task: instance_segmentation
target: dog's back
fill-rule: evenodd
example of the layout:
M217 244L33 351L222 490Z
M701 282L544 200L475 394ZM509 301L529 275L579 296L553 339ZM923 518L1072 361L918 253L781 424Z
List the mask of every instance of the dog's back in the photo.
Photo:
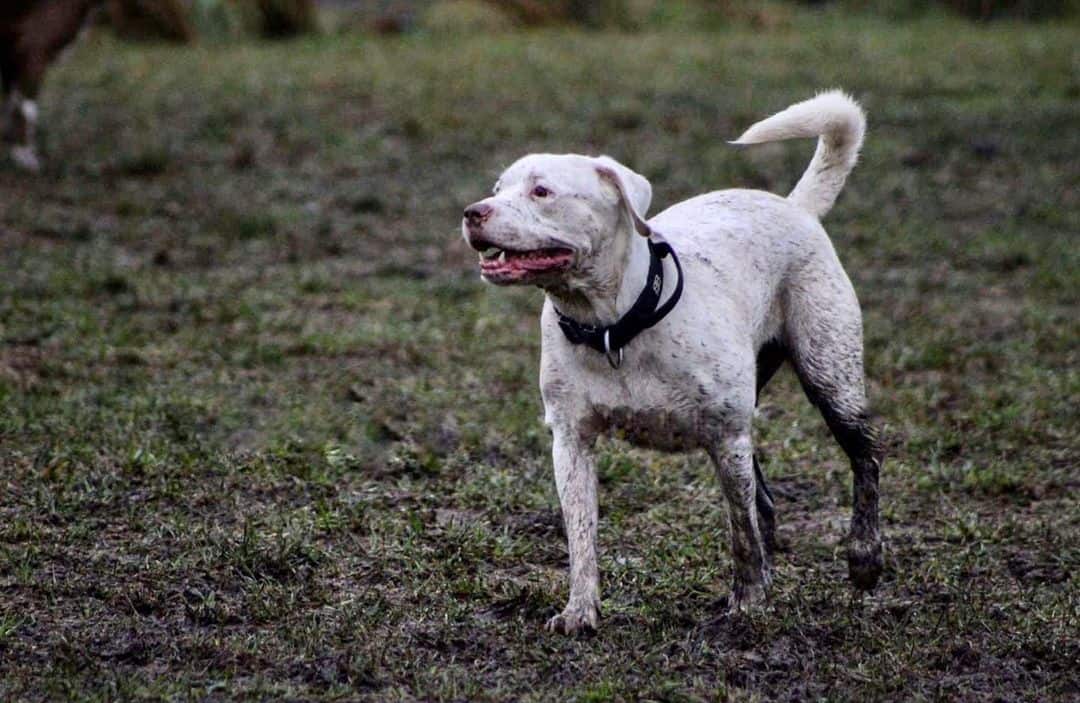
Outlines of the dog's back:
M24 2L0 3L0 56L16 58L31 58L31 54L42 53L46 61L50 60L77 35L92 7L99 4L100 0L29 0ZM4 64L3 69L15 69Z

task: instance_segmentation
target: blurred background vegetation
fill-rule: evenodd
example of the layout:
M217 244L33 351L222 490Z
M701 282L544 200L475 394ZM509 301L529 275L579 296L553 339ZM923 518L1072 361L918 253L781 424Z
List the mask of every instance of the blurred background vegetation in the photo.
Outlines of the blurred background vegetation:
M564 25L631 30L714 27L743 22L768 27L788 24L795 5L823 6L832 5L855 14L873 14L895 19L911 19L936 13L959 15L978 21L1010 19L1039 20L1080 17L1080 0L767 0L763 1L735 0L108 0L107 22L125 39L184 41L230 39L246 34L278 39L318 31L368 31L380 33L498 31L521 27Z

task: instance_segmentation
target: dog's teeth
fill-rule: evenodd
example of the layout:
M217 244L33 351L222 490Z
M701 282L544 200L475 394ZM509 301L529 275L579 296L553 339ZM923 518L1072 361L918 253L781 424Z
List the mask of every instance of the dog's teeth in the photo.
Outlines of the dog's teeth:
M504 263L506 260L506 251L501 249L498 259L499 262Z
M489 260L493 259L498 255L501 250L499 248L492 246L480 252L481 259Z

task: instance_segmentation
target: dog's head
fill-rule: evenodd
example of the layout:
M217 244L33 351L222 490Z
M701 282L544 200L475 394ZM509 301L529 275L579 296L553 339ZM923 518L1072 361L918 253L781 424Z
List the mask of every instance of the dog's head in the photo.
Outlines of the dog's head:
M480 270L484 279L496 285L529 284L558 288L603 272L619 259L634 231L647 237L650 231L643 218L651 201L651 186L645 178L608 157L536 154L519 159L500 176L490 197L466 207L461 230L468 244L480 253Z

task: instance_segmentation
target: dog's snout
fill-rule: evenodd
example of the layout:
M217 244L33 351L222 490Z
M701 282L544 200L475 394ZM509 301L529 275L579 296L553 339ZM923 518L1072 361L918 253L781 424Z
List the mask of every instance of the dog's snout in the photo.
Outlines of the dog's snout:
M477 227L490 217L493 211L493 206L482 202L473 204L467 207L464 212L464 217L467 223L471 227Z

